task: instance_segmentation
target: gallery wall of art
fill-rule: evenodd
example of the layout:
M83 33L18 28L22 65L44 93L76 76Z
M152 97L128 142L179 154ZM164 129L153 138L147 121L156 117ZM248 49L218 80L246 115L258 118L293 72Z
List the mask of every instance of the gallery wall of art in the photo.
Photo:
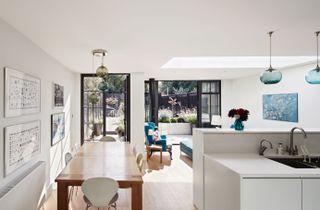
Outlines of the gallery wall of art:
M320 100L320 85L311 85L305 82L305 75L309 70L314 69L314 63L302 66L282 69L282 80L280 83L272 85L265 85L260 82L259 75L222 82L226 85L222 87L222 95L228 99L224 100L222 97L222 106L224 127L229 127L233 120L233 119L227 117L227 113L230 109L235 107L248 109L250 112L249 119L245 123L245 127L250 128L290 128L294 126L301 126L305 128L320 128L319 120L320 118L319 106ZM283 116L277 117L277 113L263 112L263 105L267 109L273 106L287 113L287 117ZM273 100L270 104L270 96Z
M77 141L72 141L73 137L77 139L77 127L79 123L78 102L79 96L77 95L79 88L76 81L80 77L68 69L47 54L26 37L4 22L0 18L0 86L2 87L0 93L0 188L13 179L21 174L31 166L38 161L45 161L46 165L45 186L34 186L49 188L54 181L56 176L64 166L64 154L72 150ZM33 141L24 141L24 145L29 145L24 149L16 140L22 141L29 138Z

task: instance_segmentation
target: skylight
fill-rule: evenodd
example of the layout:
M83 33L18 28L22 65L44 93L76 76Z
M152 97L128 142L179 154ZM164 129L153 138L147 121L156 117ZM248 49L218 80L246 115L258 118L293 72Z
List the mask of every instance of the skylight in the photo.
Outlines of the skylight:
M269 65L269 57L267 56L216 56L214 57L175 57L171 59L160 68L165 69L230 69L253 68L267 68ZM283 68L297 65L312 62L316 59L314 56L273 56L272 58L273 68Z

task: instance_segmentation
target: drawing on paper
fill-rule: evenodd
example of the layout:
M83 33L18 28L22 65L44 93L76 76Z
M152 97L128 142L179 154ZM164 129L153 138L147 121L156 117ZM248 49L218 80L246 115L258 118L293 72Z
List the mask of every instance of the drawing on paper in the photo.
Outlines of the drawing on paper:
M41 131L40 133L41 127L39 119L38 121L28 122L28 123L11 126L5 128L5 175L7 175L14 171L32 159L38 154L40 153L41 149Z
M56 114L52 114L51 117L51 146L55 145L57 143L62 140L65 136L65 113L58 113Z
M291 93L287 94L269 94L263 95L263 119L275 120L279 121L298 122L298 93Z
M5 117L9 117L18 116L26 114L36 113L40 112L41 103L40 88L41 88L40 79L34 77L29 75L9 68L5 68Z

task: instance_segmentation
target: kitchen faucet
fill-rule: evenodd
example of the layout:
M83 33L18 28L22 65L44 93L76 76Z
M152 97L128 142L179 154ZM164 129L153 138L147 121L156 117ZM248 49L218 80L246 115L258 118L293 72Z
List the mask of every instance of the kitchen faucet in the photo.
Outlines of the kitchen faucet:
M263 156L264 155L264 151L268 148L262 144L265 142L269 143L271 149L273 149L273 145L272 144L269 140L265 139L262 139L260 142L259 155Z
M293 127L290 132L290 138L289 151L288 149L289 155L297 155L298 153L297 149L294 149L293 140L294 131L297 130L303 131L302 132L304 136L304 138L307 138L307 135L304 129L300 127Z

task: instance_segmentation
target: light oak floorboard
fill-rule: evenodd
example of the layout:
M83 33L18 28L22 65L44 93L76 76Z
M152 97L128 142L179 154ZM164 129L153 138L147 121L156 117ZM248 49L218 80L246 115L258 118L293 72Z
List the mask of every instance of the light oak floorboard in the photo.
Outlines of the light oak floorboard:
M149 160L148 163L144 162L143 174L144 172L143 181L144 179L143 190L143 210L193 210L197 209L193 206L192 171L192 161L187 157L184 154L180 155L179 145L173 145L173 160L170 161L169 153L165 152L163 154L163 162L161 165L159 161L160 158L159 153L154 153ZM131 189L119 189L119 198L117 202L117 210L131 210ZM83 195L79 186L77 195L74 194L68 208L71 210L85 210L85 204L82 197ZM57 197L56 190L54 190L44 204L43 209L48 210L57 210ZM105 210L108 208L100 208L100 210ZM90 210L96 209L91 207Z

